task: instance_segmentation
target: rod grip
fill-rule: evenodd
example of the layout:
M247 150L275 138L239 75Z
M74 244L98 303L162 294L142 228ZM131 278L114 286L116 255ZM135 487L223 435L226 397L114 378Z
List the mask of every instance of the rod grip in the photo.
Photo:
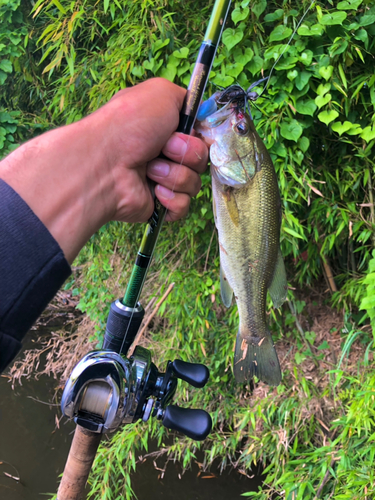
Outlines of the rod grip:
M126 355L128 350L136 335L142 322L144 315L144 310L140 304L135 308L124 306L119 299L111 304L110 311L107 320L106 330L103 343L103 349L107 349Z
M57 500L81 500L84 495L85 486L101 439L101 434L89 431L82 427L77 425L60 485L57 494Z

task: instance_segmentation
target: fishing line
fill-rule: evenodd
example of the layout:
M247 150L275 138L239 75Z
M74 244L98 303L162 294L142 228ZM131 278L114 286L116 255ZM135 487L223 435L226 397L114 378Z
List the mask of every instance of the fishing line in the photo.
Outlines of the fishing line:
M258 96L258 98L262 96L263 94L267 89L270 83L271 76L275 67L287 49L290 45L296 33L303 21L307 14L314 4L316 0L312 0L309 6L304 13L299 21L292 34L288 42L284 47L282 51L273 65L271 69L265 86L261 93Z

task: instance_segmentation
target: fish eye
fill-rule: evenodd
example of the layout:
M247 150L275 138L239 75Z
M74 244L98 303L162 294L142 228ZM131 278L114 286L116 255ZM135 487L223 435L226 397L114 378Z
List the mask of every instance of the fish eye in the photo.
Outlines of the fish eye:
M249 129L247 123L244 121L239 121L241 122L236 123L234 127L237 132L241 135L246 135Z

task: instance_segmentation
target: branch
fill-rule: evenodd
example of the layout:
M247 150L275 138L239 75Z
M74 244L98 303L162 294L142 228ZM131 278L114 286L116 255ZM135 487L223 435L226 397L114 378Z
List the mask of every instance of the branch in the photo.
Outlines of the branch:
M159 301L150 315L146 318L142 328L140 330L136 336L134 341L131 346L129 350L129 356L133 355L134 351L147 327L158 311L163 302L167 299L168 296L171 292L175 284L176 283L171 283L166 291Z

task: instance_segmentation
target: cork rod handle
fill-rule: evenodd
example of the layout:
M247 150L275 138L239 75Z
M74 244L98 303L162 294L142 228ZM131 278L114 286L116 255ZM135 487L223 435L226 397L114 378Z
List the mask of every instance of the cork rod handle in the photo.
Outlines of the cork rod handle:
M101 439L101 434L91 432L78 425L77 425L64 471L57 495L57 500L80 500L83 498L85 486Z

